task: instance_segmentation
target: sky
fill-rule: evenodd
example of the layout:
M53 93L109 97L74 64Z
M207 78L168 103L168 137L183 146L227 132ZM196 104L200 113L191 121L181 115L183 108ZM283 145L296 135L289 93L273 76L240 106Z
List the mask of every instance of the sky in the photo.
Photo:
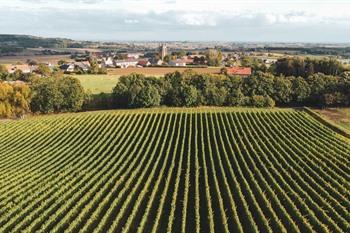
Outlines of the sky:
M0 0L0 34L24 34L48 37L61 37L82 40L121 41L129 40L142 41L146 40L169 41L201 41L274 42L303 42L350 43L350 0L226 0Z

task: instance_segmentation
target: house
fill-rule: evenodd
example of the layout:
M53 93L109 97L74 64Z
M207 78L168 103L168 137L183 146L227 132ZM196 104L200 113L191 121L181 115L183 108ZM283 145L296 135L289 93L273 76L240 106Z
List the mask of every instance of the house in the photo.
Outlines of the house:
M140 60L134 59L127 59L125 60L117 60L115 61L115 65L116 67L125 68L132 67L136 67L139 61Z
M147 60L139 60L137 64L137 66L144 67L150 66L152 64Z
M229 67L225 68L225 73L229 75L233 75L246 76L250 76L252 74L252 70L251 67Z
M65 72L69 73L74 72L75 68L75 64L73 63L67 63L69 64L64 64L60 66L60 69L64 71Z
M85 72L89 71L91 67L90 62L88 61L84 61L80 62L76 62L75 65L75 66L79 68Z
M27 64L21 64L17 65L8 65L6 66L8 73L13 74L11 73L15 73L18 70L22 71L23 74L24 72L24 74L33 72L34 68L35 70L34 66L31 66Z
M273 64L277 62L277 59L268 58L264 58L266 59L263 59L263 62L268 65L269 65Z
M102 63L103 66L106 67L110 67L112 68L116 66L112 57L106 57L108 58L103 58Z
M169 61L169 65L172 66L176 66L185 67L187 62L187 60L183 59L175 59L177 60L173 60Z

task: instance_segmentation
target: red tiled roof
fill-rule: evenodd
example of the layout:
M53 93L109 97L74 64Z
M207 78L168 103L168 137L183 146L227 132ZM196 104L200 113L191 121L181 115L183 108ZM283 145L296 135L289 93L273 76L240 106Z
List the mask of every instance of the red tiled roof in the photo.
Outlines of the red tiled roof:
M234 75L251 75L252 72L251 67L229 67L231 68L227 68L227 74Z

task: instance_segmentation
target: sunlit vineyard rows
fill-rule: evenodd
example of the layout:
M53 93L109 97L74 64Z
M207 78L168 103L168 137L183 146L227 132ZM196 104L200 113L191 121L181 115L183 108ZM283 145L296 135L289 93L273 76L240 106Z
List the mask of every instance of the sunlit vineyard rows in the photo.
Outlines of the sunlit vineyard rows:
M350 232L350 142L320 123L303 111L288 109L263 110L251 109L209 108L205 109L166 109L93 112L34 117L22 120L0 122L0 232L218 232L222 233L229 232Z

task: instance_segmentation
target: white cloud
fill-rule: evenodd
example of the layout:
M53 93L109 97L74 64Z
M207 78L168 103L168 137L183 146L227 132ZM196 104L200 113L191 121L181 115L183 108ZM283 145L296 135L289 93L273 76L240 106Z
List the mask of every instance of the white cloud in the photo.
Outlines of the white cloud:
M64 35L68 37L83 38L91 33L91 25L94 25L93 34L99 39L109 39L111 30L116 33L116 38L121 37L132 39L137 35L141 39L158 39L167 38L171 36L175 39L196 39L199 32L206 36L201 38L208 39L212 38L225 40L240 38L254 40L259 38L254 33L259 33L272 40L283 38L287 33L292 40L317 40L321 39L328 40L335 38L331 33L339 34L339 40L346 41L350 33L343 30L350 27L350 16L347 11L350 7L350 1L335 0L331 1L321 0L286 0L280 1L270 0L154 0L0 0L0 33L19 33L51 35Z

